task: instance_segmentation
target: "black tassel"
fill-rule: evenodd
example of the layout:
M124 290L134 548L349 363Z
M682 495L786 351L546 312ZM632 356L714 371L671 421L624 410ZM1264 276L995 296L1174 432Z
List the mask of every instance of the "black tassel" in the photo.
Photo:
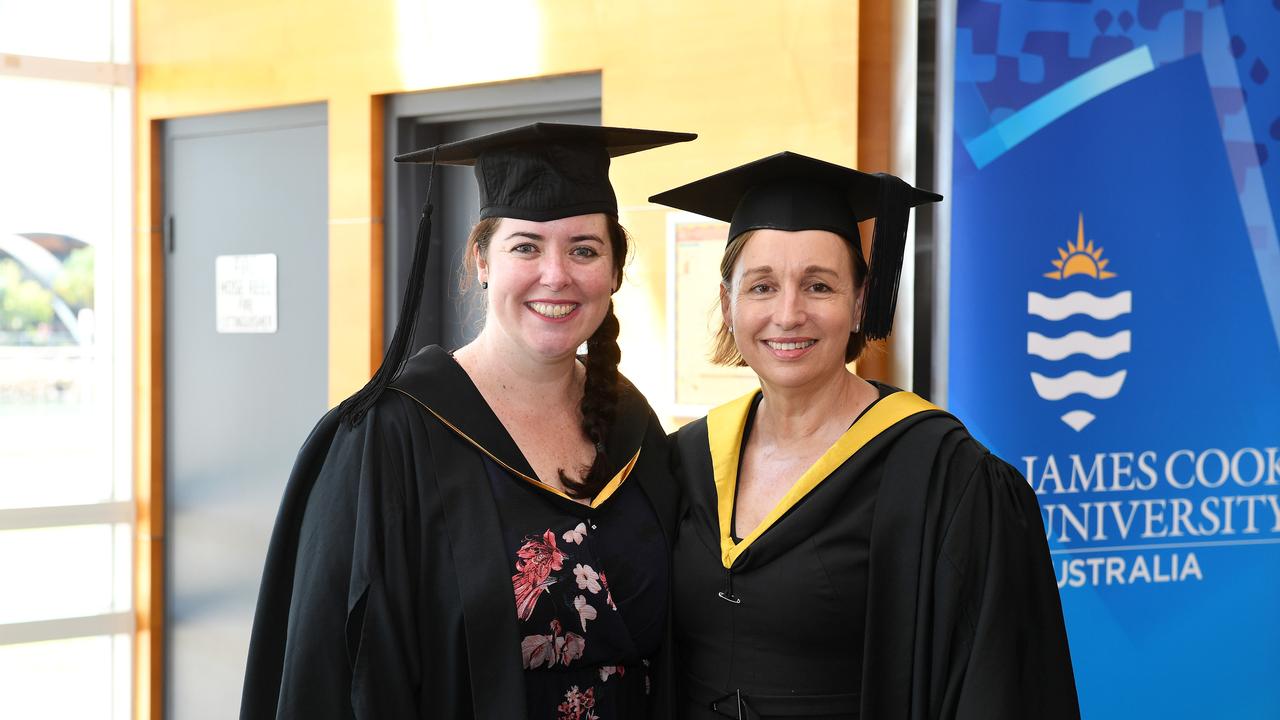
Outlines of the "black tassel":
M878 173L880 180L880 198L873 234L868 280L865 293L861 329L868 339L883 339L888 337L892 330L904 253L909 216L912 205L912 187L895 176Z
M403 296L397 325L393 333L391 341L380 366L368 383L359 391L341 403L338 410L342 420L349 428L358 425L368 411L375 405L385 388L400 374L412 350L425 282L426 268L430 247L432 223L431 185L435 170L434 151L427 183L427 199L419 222L407 285Z

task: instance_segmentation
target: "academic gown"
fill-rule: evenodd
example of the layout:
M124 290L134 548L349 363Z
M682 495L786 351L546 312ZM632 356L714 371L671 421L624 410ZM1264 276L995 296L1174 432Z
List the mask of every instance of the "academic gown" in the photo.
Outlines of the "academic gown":
M240 717L244 720L272 718L502 718L525 718L525 689L510 562L493 493L486 477L485 459L517 475L536 477L518 448L461 367L443 349L432 345L416 355L356 428L342 426L335 410L323 417L304 444L289 478L268 551L251 639ZM645 400L629 382L621 380L617 417L606 444L614 478L633 462L626 483L638 483L651 504L669 543L673 537L678 488L671 482L665 434ZM669 642L653 663L655 717L669 717L672 691Z
M756 392L720 407L676 433L673 460L686 497L674 557L675 646L682 659L681 718L822 716L871 720L1079 718L1079 711L1058 592L1036 497L1021 475L974 440L958 420L911 394L881 385L882 397L801 477L760 525L736 542L731 531L741 447ZM841 658L839 643L854 639Z

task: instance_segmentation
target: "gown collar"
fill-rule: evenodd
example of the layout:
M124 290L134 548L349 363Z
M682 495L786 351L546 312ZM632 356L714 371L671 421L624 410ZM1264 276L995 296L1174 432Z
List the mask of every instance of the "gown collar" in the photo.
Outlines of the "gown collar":
M869 409L811 466L801 475L760 524L738 542L732 538L733 513L742 448L747 419L759 389L711 410L707 417L707 434L717 500L720 551L723 566L728 569L758 538L827 477L876 437L903 420L923 412L940 409L913 393L898 390L882 398Z
M412 398L456 434L476 447L513 474L561 496L566 495L538 481L528 461L465 371L447 351L436 344L424 348L410 359L390 387ZM641 395L625 378L619 377L618 405L613 426L606 441L606 448L610 461L609 474L612 479L593 499L591 507L599 506L621 485L637 462L651 411Z

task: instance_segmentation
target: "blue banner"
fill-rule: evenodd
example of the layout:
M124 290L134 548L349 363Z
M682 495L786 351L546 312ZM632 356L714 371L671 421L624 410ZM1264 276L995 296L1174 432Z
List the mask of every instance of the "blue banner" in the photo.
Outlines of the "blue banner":
M1280 197L1280 0L1006 0L958 0L955 63L948 381L950 407L990 449L1021 468L1039 496L1063 602L1083 713L1086 718L1280 718L1280 364L1280 249L1276 231Z

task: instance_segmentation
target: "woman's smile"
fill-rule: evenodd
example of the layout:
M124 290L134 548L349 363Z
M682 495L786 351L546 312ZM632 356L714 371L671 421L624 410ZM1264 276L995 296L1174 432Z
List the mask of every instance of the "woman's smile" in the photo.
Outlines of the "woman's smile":
M796 359L805 355L819 342L812 338L770 338L762 341L769 349L774 356L780 359L787 360Z
M544 319L555 322L568 320L581 305L575 302L552 301L546 300L535 300L524 303L533 313Z

